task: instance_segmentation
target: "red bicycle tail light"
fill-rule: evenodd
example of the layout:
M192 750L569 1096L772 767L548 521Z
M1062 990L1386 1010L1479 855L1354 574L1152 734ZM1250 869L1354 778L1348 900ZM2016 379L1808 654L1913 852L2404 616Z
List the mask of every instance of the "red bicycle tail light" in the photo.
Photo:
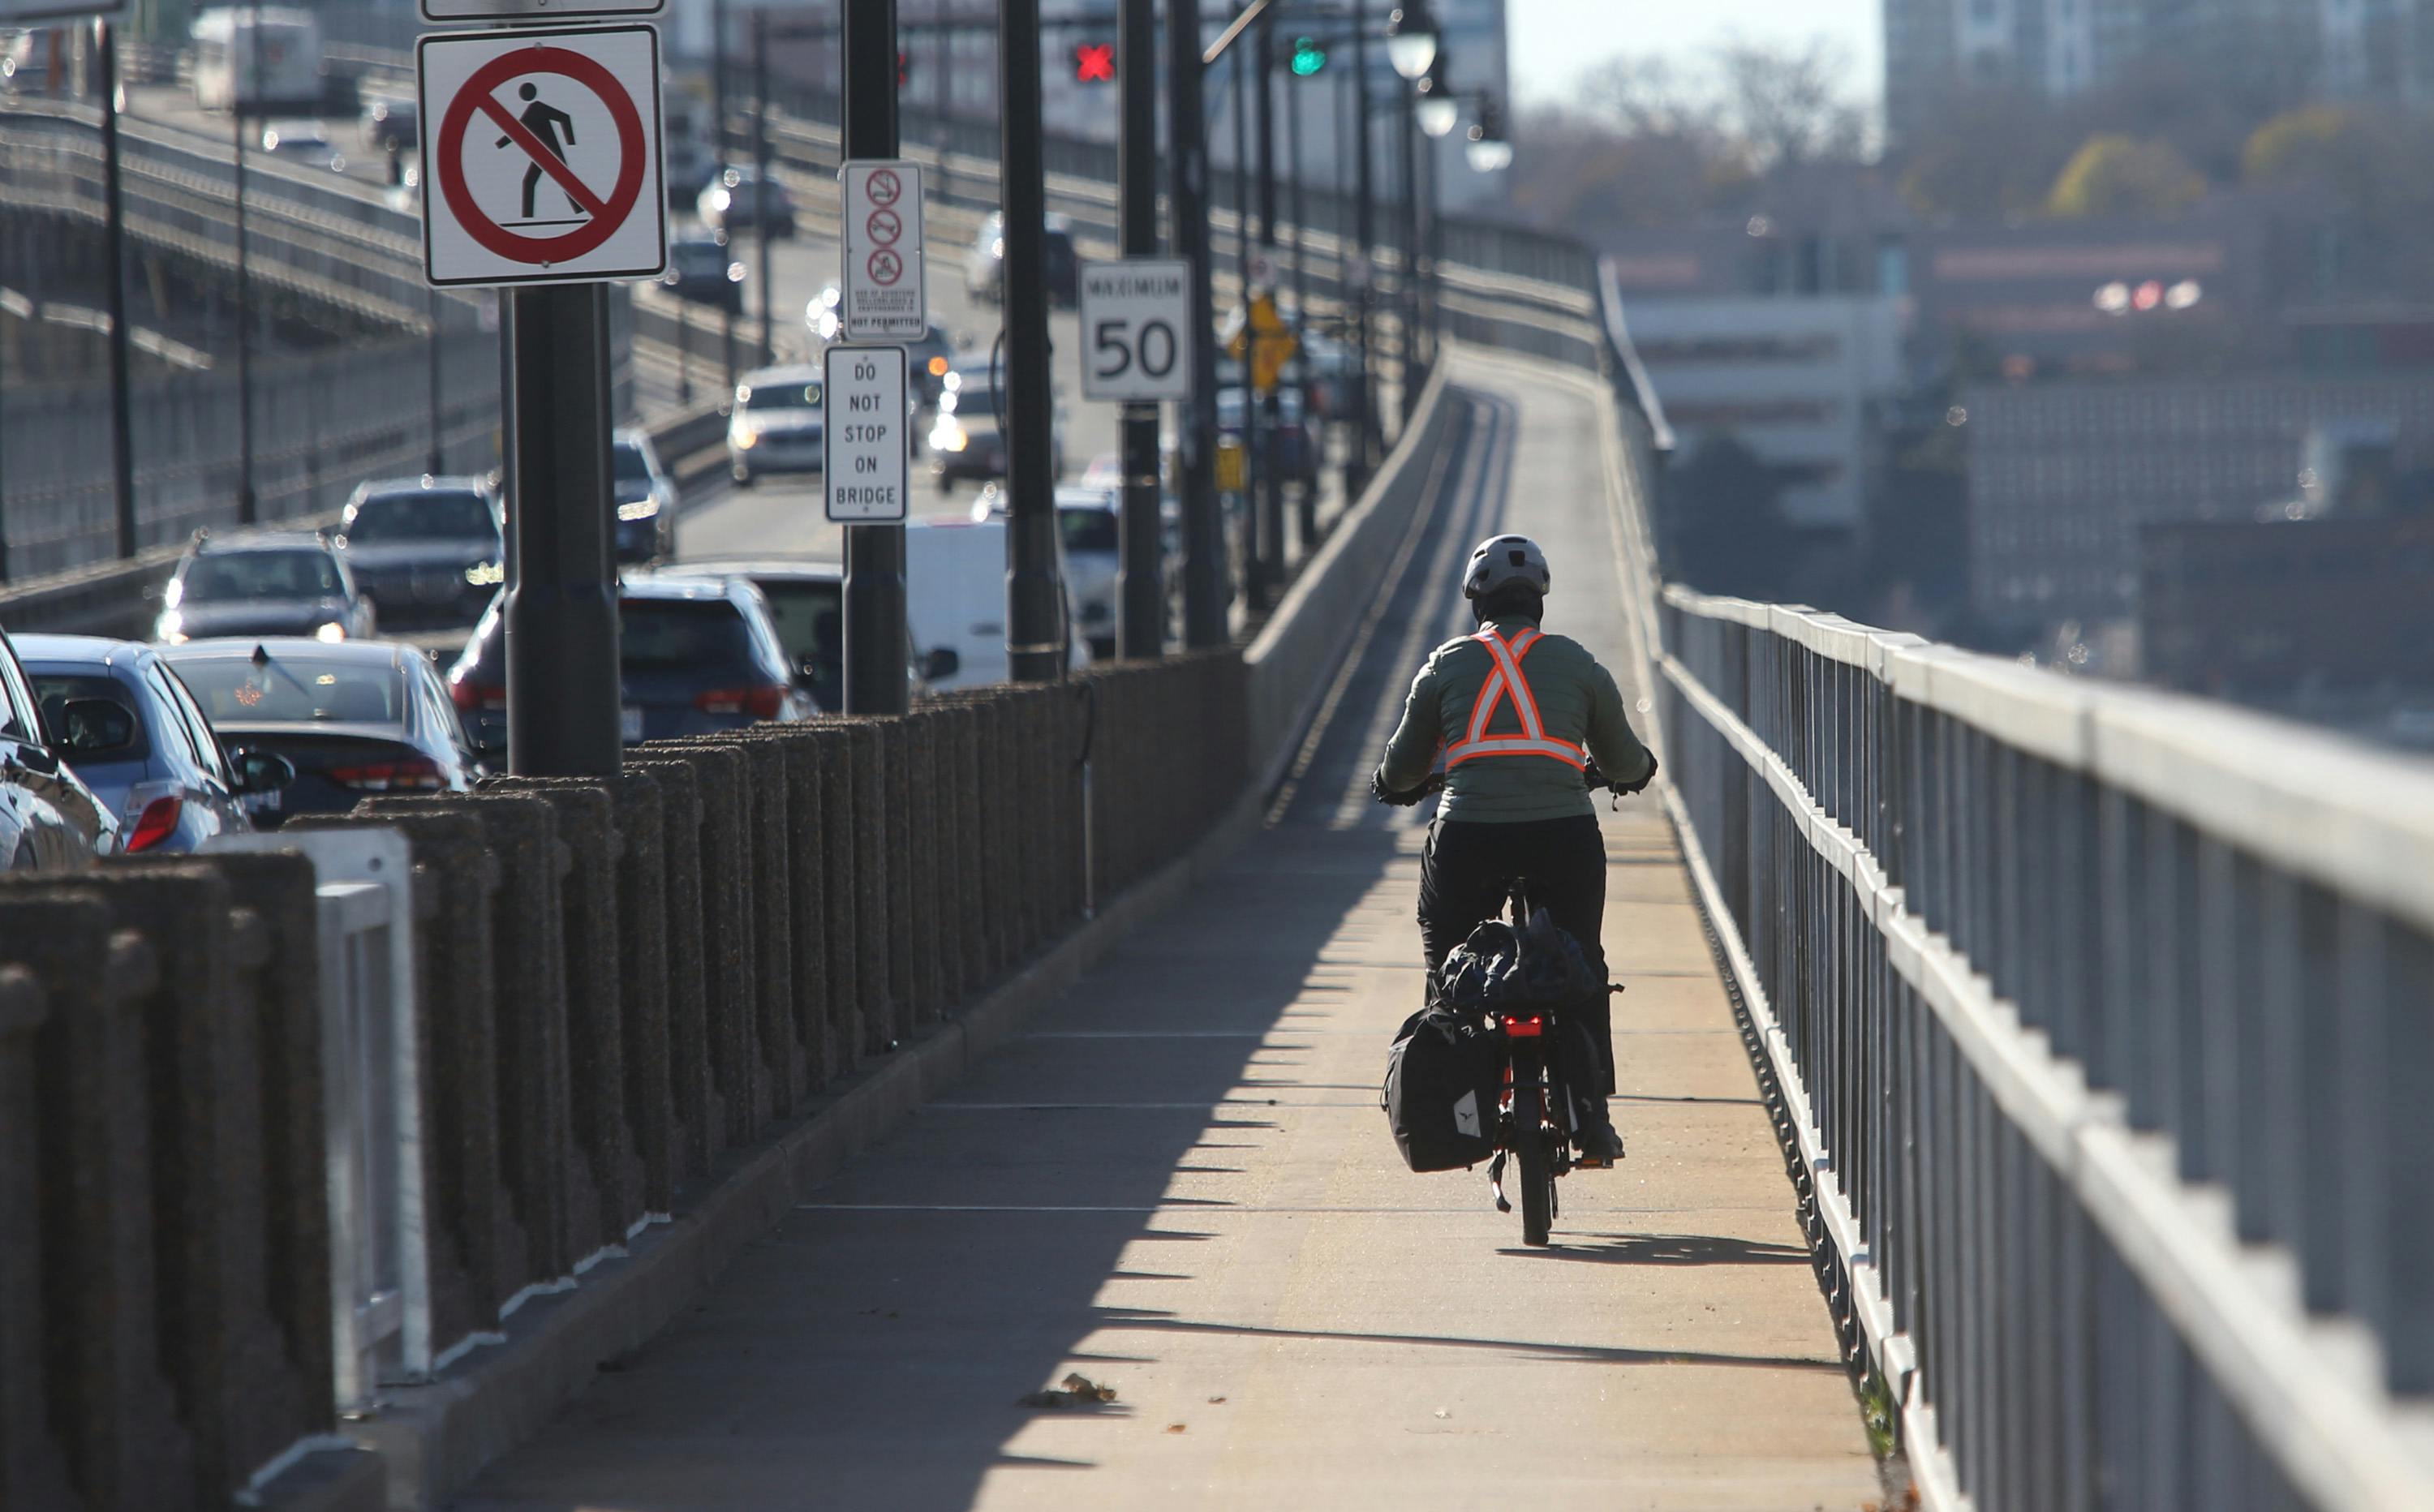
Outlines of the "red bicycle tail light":
M1535 1015L1525 1018L1508 1015L1503 1020L1504 1031L1511 1037L1543 1037L1543 1017Z
M438 790L444 784L437 763L426 757L414 757L403 760L330 768L326 773L330 780L342 786L369 791L413 790Z
M755 719L767 720L776 718L781 710L789 690L784 685L755 688L708 690L696 696L694 705L701 712L717 715L743 715Z
M175 832L181 813L181 798L173 795L153 799L143 810L123 847L125 853L131 854L146 851L160 844Z

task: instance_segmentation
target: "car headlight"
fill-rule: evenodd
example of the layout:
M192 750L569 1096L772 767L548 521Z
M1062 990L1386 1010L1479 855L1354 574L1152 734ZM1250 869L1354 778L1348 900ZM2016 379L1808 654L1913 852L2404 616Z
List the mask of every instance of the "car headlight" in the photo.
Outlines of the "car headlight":
M315 638L322 642L333 643L344 641L347 637L345 626L337 621L328 621L318 626L315 633Z
M184 643L189 637L182 630L182 616L177 609L168 609L161 615L156 624L156 638L171 644Z
M464 574L467 585L476 587L500 586L505 582L504 565L497 562L489 562L475 565L467 569Z
M654 497L617 505L616 518L621 521L634 521L649 519L657 515L660 506Z
M749 450L759 439L757 431L750 429L738 429L730 433L730 442L736 449Z
M932 433L928 442L934 450L960 453L970 444L968 435L960 425L943 416Z

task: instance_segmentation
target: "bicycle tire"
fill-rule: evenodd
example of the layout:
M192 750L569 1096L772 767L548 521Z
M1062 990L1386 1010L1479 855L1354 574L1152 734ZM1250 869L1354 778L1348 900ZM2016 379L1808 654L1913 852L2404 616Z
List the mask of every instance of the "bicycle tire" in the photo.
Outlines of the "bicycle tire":
M1514 1111L1515 1147L1525 1247L1544 1247L1549 1244L1553 1206L1553 1177L1543 1112L1544 1086L1517 1087Z

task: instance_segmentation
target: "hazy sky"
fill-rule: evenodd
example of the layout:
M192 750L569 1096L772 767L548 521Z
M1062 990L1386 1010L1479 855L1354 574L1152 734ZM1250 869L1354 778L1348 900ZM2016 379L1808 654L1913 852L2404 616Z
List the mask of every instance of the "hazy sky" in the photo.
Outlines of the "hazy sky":
M1506 0L1513 89L1523 101L1564 99L1581 69L1622 52L1685 55L1736 31L1752 38L1801 38L1821 33L1841 45L1852 63L1851 94L1872 102L1879 93L1882 70L1881 0Z

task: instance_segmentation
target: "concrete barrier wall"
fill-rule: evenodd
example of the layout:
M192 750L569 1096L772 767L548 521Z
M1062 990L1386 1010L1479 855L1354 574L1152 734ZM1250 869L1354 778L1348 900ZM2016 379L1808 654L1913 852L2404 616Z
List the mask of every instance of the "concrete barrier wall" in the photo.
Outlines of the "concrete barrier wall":
M1448 423L1442 368L1423 395L1422 404L1388 460L1301 572L1243 656L1247 678L1244 723L1251 772L1267 787L1273 787L1345 654L1350 637L1375 599L1396 548L1409 530Z
M735 1161L950 1021L1083 923L1104 901L1189 851L1241 798L1244 665L1232 648L1092 671L1063 686L962 690L896 718L835 718L639 746L614 778L490 780L471 793L382 796L293 830L398 830L414 855L414 1029L420 1108L395 1156L418 1161L432 1358L442 1374L474 1368L533 1300L581 1288L593 1267L717 1189ZM0 1506L34 1508L220 1508L285 1453L335 1433L332 1255L353 1252L327 1198L323 1132L361 1100L327 1082L314 863L283 851L110 862L83 875L0 880Z

